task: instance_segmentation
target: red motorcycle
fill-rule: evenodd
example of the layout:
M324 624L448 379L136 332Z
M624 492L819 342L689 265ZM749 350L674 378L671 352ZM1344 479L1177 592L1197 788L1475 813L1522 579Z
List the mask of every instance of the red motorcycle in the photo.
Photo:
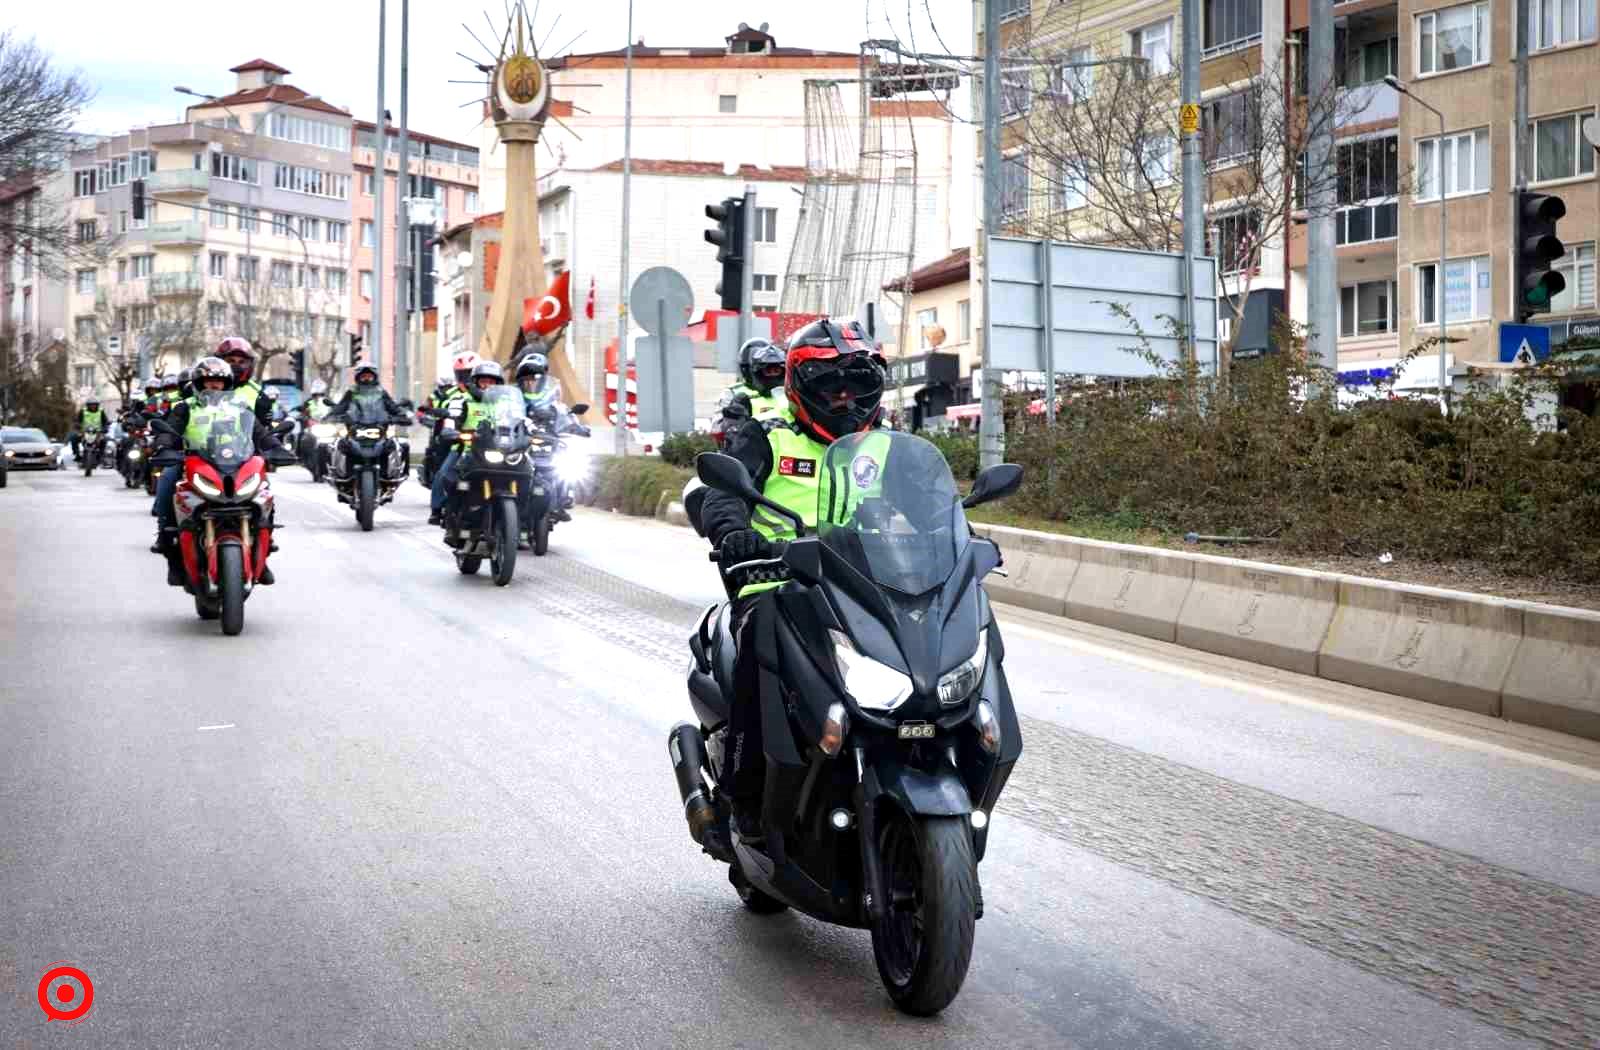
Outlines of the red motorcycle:
M207 414L205 447L186 446L181 477L174 495L180 552L186 577L185 590L193 596L196 613L202 620L220 619L224 635L239 635L244 624L244 602L253 591L270 554L274 502L267 479L267 460L254 450L255 415L224 391L197 394L199 402L191 411L191 429L198 414ZM161 423L157 429L172 430Z

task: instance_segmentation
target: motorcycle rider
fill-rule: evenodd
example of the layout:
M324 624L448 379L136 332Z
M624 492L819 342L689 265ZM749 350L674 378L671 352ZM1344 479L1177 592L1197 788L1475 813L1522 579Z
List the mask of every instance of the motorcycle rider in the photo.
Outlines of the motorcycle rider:
M376 366L368 362L362 362L355 367L353 374L354 385L346 390L343 396L323 418L329 422L344 422L355 399L381 399L381 404L391 418L406 416L405 410L379 385L379 374Z
M173 497L182 468L175 465L164 469L158 485L156 503L159 523L157 541L151 550L166 555L168 563L168 585L181 587L186 579L175 537L177 530ZM209 356L200 360L191 371L191 377L201 391L226 391L232 389L237 370L218 356ZM181 449L188 437L191 411L199 402L191 398L176 404L167 416L167 423L179 436L161 432L156 439L157 447L162 450ZM252 436L256 451L263 454L277 448L280 444L260 416L256 416ZM270 585L276 580L269 566L264 566L258 582L263 585ZM252 407L242 399L239 404L246 408Z
M158 411L163 415L167 414L171 409L181 398L180 389L181 384L179 373L168 373L163 376L161 394Z
M842 436L871 429L878 424L885 373L884 359L858 322L821 319L801 328L789 341L784 379L787 410L749 417L726 441L724 451L743 462L757 488L766 498L797 513L810 527L816 523L818 472L828 445ZM781 584L768 582L743 585L733 603L732 620L737 646L734 707L729 717L733 755L727 787L742 838L760 839L760 805L765 764L762 749L753 628L764 609L771 610L770 592ZM714 490L706 495L701 514L707 537L718 550L723 569L773 556L773 542L794 538L792 524L764 510L751 508L739 497Z
M192 382L192 369L187 368L178 373L178 380L177 395L173 402L173 408L177 404L192 397L194 393L194 386Z
M494 386L504 384L503 368L496 362L481 360L471 369L469 386L465 396L452 401L447 410L449 416L456 421L458 434L468 434L474 431L482 417L479 407L482 402L483 392ZM431 494L429 524L437 525L442 523L442 514L457 482L457 466L462 446L459 439L451 449L433 480Z
M782 392L786 369L786 351L764 337L753 337L740 347L739 364L740 381L727 391L732 399L743 400L748 406L750 415L760 418L764 414L788 412L788 403Z
M221 340L213 354L230 365L234 377L233 388L236 399L253 412L260 423L269 424L273 418L273 402L259 382L254 379L254 370L259 358L250 343L242 337L231 336Z
M73 417L73 445L75 459L81 460L85 451L83 440L90 431L97 431L104 437L110 422L108 414L102 410L99 396L91 394L83 406Z

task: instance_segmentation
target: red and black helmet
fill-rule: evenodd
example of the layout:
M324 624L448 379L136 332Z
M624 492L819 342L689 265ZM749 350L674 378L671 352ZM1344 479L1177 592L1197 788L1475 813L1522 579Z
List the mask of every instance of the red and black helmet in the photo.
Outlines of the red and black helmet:
M230 336L222 340L217 346L213 355L228 362L232 369L235 385L242 385L250 380L258 357L248 340L237 336Z
M870 428L879 420L886 364L874 341L858 322L819 319L798 330L789 340L786 364L785 388L796 421L812 438L829 443L843 436Z

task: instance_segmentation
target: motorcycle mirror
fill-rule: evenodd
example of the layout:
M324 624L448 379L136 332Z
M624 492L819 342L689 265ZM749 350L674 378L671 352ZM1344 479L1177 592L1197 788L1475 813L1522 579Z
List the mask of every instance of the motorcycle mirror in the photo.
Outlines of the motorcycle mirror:
M574 404L571 408L572 414L580 416L588 412L591 407L588 403L580 403Z
M984 503L1009 496L1017 490L1023 478L1023 471L1020 465L1008 463L1000 463L987 468L980 472L970 493L962 502L963 508L972 508Z
M761 499L761 495L755 488L747 469L740 461L729 455L713 452L705 452L697 455L695 460L697 477L706 485L719 491L753 501Z

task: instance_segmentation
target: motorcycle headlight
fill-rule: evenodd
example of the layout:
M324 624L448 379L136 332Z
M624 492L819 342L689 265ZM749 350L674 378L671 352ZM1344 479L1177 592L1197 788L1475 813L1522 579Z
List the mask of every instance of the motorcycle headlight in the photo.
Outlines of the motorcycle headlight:
M557 474L565 482L576 482L585 479L589 473L590 461L587 455L576 449L562 449L553 457L553 464Z
M518 453L513 453L506 457L506 462L511 465L520 464L524 457L524 453L516 452Z
M348 428L343 424L337 426L335 433L337 437L345 437L348 433Z
M320 423L316 423L310 428L313 436L321 440L326 440L336 436L337 429L334 424Z
M137 449L132 449L128 451L127 456L130 461L140 459L142 456L141 452Z
M254 496L261 486L262 474L257 473L236 486L235 495L237 499L248 499Z
M493 449L487 449L482 452L482 456L485 462L493 464L499 464L504 461L505 455L500 451Z
M940 677L937 687L940 702L944 705L953 705L965 701L980 684L987 661L987 629L979 628L977 649L973 656Z
M846 689L861 708L891 712L912 695L913 685L908 676L859 652L848 636L836 630L830 630L829 634L833 642L835 662Z
M222 489L203 475L195 474L192 478L192 483L195 489L203 495L209 498L219 498L222 494Z

